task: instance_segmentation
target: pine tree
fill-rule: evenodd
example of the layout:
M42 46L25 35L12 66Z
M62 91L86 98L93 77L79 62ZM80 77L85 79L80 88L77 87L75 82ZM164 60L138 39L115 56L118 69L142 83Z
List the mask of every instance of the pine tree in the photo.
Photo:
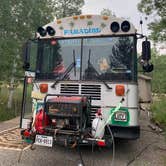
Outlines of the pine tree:
M29 39L34 37L38 27L46 24L54 20L55 16L59 17L63 17L68 16L74 14L81 14L81 8L85 2L82 0L61 0L63 1L55 0L1 0L0 11L0 34L1 38L0 43L0 80L7 81L12 88L12 85L18 78L23 76L22 63L22 46L25 41Z
M56 17L57 19L62 18L68 16L76 15L80 15L81 13L81 8L82 8L84 4L84 0L54 0L54 9L56 12Z
M166 7L166 1L164 0L141 0L141 1L138 5L138 10L143 13L144 13L148 16L145 18L152 17L156 19L153 21L148 25L150 30L151 30L151 34L150 36L152 40L159 42L165 42L166 40Z
M112 68L125 68L130 69L131 67L131 58L133 47L129 37L120 37L116 44L113 46L112 50L112 54L110 56L110 64Z

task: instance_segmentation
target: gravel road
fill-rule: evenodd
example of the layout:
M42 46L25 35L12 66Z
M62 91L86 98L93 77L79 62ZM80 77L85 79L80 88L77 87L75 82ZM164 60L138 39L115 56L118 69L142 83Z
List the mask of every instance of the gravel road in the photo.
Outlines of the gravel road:
M147 112L143 111L141 113L141 118L140 122L141 126L141 135L140 139L132 141L123 141L117 140L116 142L114 166L128 166L126 165L135 166L166 166L166 146L165 137L161 134L157 134L152 131L148 126L149 122ZM35 150L32 150L29 148L23 151L4 149L0 149L0 166L77 166L80 162L80 158L77 149L67 149L63 147L56 146L55 148L51 148L35 146ZM112 148L100 148L96 147L92 153L91 147L82 147L81 150L83 159L86 166L110 166L112 159ZM9 127L9 123L0 123L0 128L1 130L5 128L5 124ZM16 118L14 123L11 120L12 126L18 122Z

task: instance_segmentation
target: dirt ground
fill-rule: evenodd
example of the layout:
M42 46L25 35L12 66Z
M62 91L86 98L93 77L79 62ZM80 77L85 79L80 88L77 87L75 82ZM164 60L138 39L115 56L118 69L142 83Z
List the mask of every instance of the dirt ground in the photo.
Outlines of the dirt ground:
M141 134L140 139L132 141L117 140L115 146L115 155L114 166L129 166L127 165L134 166L166 166L166 141L165 137L163 133L157 133L148 127L150 123L147 111L141 111L141 117L140 121L141 129ZM0 147L0 166L40 166L77 166L80 162L80 157L78 153L77 149L67 149L63 147L57 146L55 148L51 148L35 146L35 151L28 148L22 151L17 149L17 150ZM93 153L91 147L82 147L81 150L83 160L86 166L110 166L112 161L112 148L94 148ZM12 121L0 123L0 130L4 130L4 129L18 125L19 121L18 118Z

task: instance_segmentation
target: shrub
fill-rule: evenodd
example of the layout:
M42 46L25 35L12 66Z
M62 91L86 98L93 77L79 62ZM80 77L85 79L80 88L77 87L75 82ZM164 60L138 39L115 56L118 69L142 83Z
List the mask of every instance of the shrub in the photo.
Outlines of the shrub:
M161 124L165 129L166 127L166 97L162 96L163 97L159 97L159 99L155 101L154 102L151 106L151 108L153 115L153 119L156 123Z
M14 91L13 97L12 108L10 109L7 108L7 104L8 100L9 92L8 88L4 85L3 85L0 90L0 121L3 121L8 120L17 116L20 115L21 106L22 98L22 86L18 86Z

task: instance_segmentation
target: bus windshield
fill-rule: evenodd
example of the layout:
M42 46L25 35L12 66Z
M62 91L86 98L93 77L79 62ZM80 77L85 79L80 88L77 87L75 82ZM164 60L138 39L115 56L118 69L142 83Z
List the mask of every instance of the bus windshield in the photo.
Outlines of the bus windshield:
M41 79L52 79L56 80L62 78L65 80L76 80L97 81L101 80L108 81L132 81L136 80L136 52L134 36L122 36L120 37L98 37L88 38L66 39L58 39L40 40L38 46L38 56L36 72L36 78ZM69 66L74 63L76 65L66 74L65 71L67 70ZM63 77L65 72L65 77Z

